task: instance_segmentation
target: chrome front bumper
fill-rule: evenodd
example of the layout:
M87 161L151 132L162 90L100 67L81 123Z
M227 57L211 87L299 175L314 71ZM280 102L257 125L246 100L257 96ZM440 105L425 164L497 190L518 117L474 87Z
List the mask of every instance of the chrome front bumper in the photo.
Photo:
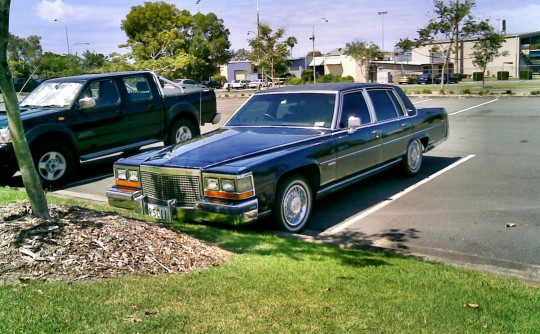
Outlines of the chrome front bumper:
M139 213L160 219L172 221L185 221L202 222L204 221L222 223L233 225L241 225L255 221L258 217L258 202L256 198L249 199L238 203L215 203L202 198L191 207L176 206L174 199L165 203L154 203L149 200L147 196L142 195L142 191L129 191L113 186L107 190L106 194L109 205L116 207L133 210Z

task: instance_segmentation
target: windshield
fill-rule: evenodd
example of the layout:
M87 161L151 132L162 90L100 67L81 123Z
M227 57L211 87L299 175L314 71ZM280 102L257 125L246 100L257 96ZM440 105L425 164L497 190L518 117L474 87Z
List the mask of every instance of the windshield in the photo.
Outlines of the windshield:
M311 127L319 127L330 128L332 123L334 113L336 96L335 93L327 93L316 92L312 93L293 93L261 94L255 95L242 106L229 120L225 126L288 126Z
M80 82L64 82L60 83L50 82L44 82L33 91L21 102L20 106L23 107L27 106L30 107L68 107L76 97L77 93L84 83Z

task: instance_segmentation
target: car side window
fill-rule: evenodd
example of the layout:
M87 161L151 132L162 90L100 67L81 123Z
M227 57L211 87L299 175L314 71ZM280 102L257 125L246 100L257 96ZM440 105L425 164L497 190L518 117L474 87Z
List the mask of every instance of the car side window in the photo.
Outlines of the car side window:
M342 109L339 126L341 128L346 128L348 125L348 118L352 116L360 118L361 124L367 124L372 123L372 121L367 104L363 95L362 92L354 92L352 93L348 93L343 95L343 102Z
M110 106L119 104L120 100L120 96L116 85L113 79L107 79L105 80L101 80L90 83L83 93L82 98L92 98L95 102L96 107Z
M393 92L386 90L368 90L368 94L370 98L378 121L380 122L397 118L398 116L398 112L394 103L390 95ZM394 98L395 101L395 95Z
M146 77L142 76L136 76L134 77L126 77L123 79L128 95L128 99L132 102L134 102L152 99L152 93L150 89L150 86Z

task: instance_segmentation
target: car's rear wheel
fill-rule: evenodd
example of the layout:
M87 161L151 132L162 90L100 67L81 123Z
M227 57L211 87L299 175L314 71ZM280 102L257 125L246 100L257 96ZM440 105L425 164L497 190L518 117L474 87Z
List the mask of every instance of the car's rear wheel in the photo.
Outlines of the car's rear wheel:
M38 146L33 155L35 166L39 176L44 186L49 187L56 187L65 184L73 177L78 166L78 161L76 160L74 152L69 148L63 145L54 143Z
M412 141L408 145L406 153L402 161L402 165L404 173L408 176L413 176L417 174L420 170L422 165L423 157L423 146L419 139Z
M180 119L174 123L170 130L168 138L165 144L169 145L181 143L189 140L195 137L199 134L196 128L191 121L184 119Z
M304 227L308 220L312 209L313 198L311 188L305 178L300 175L291 175L282 181L277 191L276 202L274 210L274 216L279 227L289 232L298 232Z

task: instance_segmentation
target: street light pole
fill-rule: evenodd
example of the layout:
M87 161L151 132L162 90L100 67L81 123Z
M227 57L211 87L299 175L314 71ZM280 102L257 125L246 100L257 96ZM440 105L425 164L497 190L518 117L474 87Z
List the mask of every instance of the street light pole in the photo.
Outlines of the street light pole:
M58 22L60 21L64 23L65 28L66 42L67 47L68 51L68 56L70 53L70 47L68 35L68 31L66 22L62 19L55 19L52 21Z
M383 54L385 50L384 45L384 15L388 14L388 11L379 11L378 14L379 15L381 16L382 22L382 48Z
M315 26L322 21L328 22L329 21L325 18L320 18L312 27L312 37L310 38L312 41L312 53L313 71L313 83L316 83L316 75L315 68L316 70L315 61L315 55L314 57L315 51Z
M76 45L88 45L91 43L87 42L77 42L79 43L75 43L71 44L70 51L71 52L73 51L73 47Z

